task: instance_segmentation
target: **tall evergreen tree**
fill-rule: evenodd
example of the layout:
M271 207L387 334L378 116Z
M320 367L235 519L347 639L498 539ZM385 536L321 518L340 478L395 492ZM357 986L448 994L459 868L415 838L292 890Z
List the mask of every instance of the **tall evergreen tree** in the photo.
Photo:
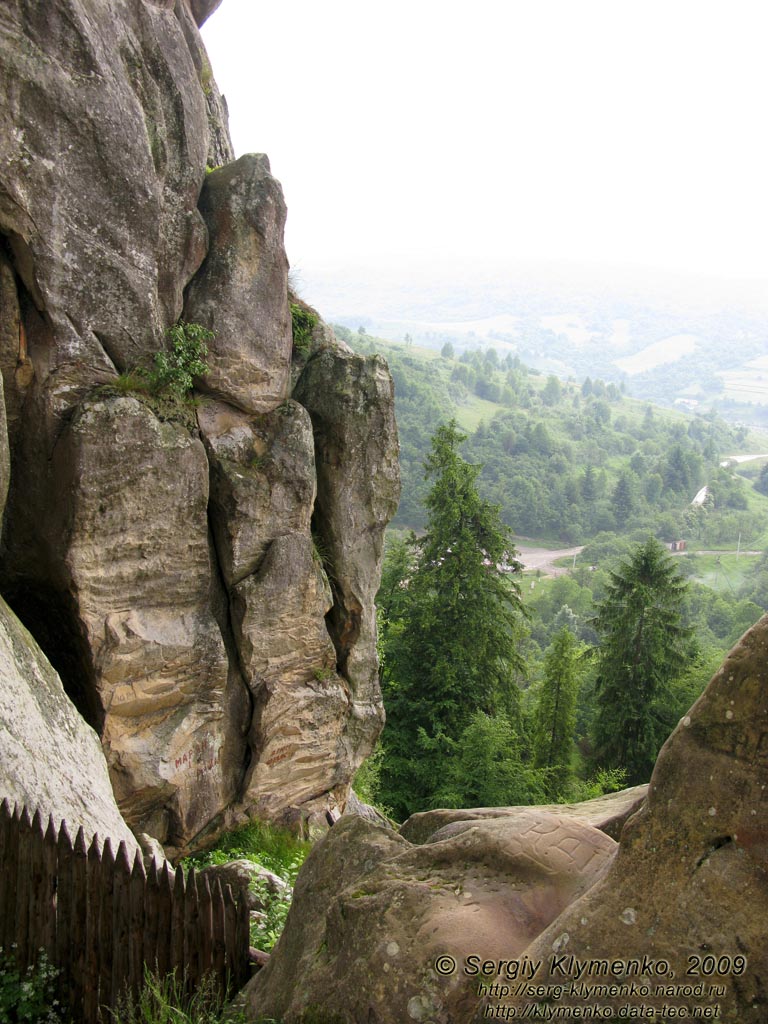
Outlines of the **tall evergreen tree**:
M636 547L630 558L611 572L606 594L592 623L600 636L596 688L596 713L593 725L595 760L601 768L627 768L629 784L645 782L650 776L658 750L665 737L667 722L664 703L670 701L670 685L681 675L694 654L692 631L682 624L682 609L687 587L664 548L653 537Z
M548 787L550 797L563 796L569 778L574 749L574 735L576 723L576 709L579 685L578 657L581 648L572 631L565 626L555 635L544 656L544 678L535 714L534 737L534 765L551 770Z
M498 507L480 499L476 484L480 467L466 463L457 450L464 437L454 421L437 429L425 466L426 476L434 481L427 497L428 525L424 537L412 541L416 565L407 582L407 599L398 622L390 622L384 644L383 686L388 720L383 740L387 753L382 774L382 799L400 814L428 807L438 785L436 743L441 736L456 742L478 710L491 716L504 715L514 727L519 716L519 694L514 675L523 668L517 645L522 606L519 588L512 575L519 569L509 529L501 520Z
M634 509L635 500L633 487L629 477L626 473L621 473L613 492L611 500L618 529L624 528Z

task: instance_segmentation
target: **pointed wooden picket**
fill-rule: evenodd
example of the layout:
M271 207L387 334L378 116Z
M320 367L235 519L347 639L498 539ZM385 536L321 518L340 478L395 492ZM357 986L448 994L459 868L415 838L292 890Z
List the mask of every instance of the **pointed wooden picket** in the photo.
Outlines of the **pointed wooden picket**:
M238 987L248 978L248 909L243 899L235 900L230 887L189 872L152 861L147 871L138 849L131 860L125 842L121 842L116 854L109 838L102 843L94 835L88 847L83 827L79 827L73 842L68 824L45 818L38 808L33 813L5 798L0 804L0 946L10 949L15 942L19 968L26 970L44 948L59 971L60 996L69 1015L83 1024L100 1024L126 993L137 995L143 983L145 967L160 976L175 972L178 983L192 993L207 974L212 976L223 992L227 985Z

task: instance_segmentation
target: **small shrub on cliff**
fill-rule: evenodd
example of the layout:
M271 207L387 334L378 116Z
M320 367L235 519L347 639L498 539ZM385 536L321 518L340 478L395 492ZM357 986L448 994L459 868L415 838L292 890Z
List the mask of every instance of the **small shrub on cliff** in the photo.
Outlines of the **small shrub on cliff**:
M178 400L184 399L188 393L192 390L194 379L207 373L209 368L205 360L208 353L207 343L213 339L213 332L199 324L180 321L167 331L171 344L171 353L163 350L155 354L154 360L155 366L147 375L151 390L157 394L165 393Z
M312 334L319 321L316 314L296 303L291 303L292 330L294 347L303 356L308 356L310 351Z

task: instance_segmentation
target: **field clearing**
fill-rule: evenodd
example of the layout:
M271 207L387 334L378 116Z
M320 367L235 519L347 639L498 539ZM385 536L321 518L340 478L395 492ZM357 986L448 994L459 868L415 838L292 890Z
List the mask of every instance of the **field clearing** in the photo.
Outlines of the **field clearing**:
M482 421L488 422L499 412L503 411L504 407L496 403L472 395L456 409L456 419L462 430L474 432Z
M695 571L691 578L717 591L727 591L735 596L744 582L750 570L761 555L741 553L738 557L735 552L707 553L689 552L679 557L689 560Z
M718 375L722 378L725 397L741 402L762 405L768 404L768 369L759 371L721 371Z
M664 364L677 362L686 355L692 355L697 347L698 336L690 334L680 334L663 339L630 356L615 360L615 365L631 376Z

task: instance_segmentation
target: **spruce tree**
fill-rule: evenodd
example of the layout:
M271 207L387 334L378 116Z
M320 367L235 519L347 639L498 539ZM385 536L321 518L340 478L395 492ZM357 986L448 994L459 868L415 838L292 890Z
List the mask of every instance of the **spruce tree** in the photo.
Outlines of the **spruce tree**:
M564 626L554 637L544 656L544 677L535 713L534 734L534 763L536 767L549 769L548 791L551 798L564 797L570 776L574 749L574 736L576 724L576 709L579 686L579 674L578 659L582 648L571 630Z
M385 656L382 675L387 721L383 739L386 755L382 776L382 799L400 815L429 807L439 785L440 742L456 742L478 710L490 716L503 715L516 728L519 718L519 693L514 676L523 666L516 647L522 610L519 588L512 575L519 569L509 529L501 520L499 508L479 498L476 482L481 467L467 463L457 450L464 437L454 421L437 429L425 466L426 476L434 481L425 502L429 517L425 536L411 542L416 566L405 583L407 597L397 621L389 620L383 646Z
M596 712L593 729L596 765L602 768L626 768L630 785L649 780L660 745L666 737L665 703L671 700L671 684L680 676L695 653L691 630L682 624L682 610L687 586L663 547L653 537L636 547L630 558L609 574L606 596L600 604L593 624L600 637L596 686Z

